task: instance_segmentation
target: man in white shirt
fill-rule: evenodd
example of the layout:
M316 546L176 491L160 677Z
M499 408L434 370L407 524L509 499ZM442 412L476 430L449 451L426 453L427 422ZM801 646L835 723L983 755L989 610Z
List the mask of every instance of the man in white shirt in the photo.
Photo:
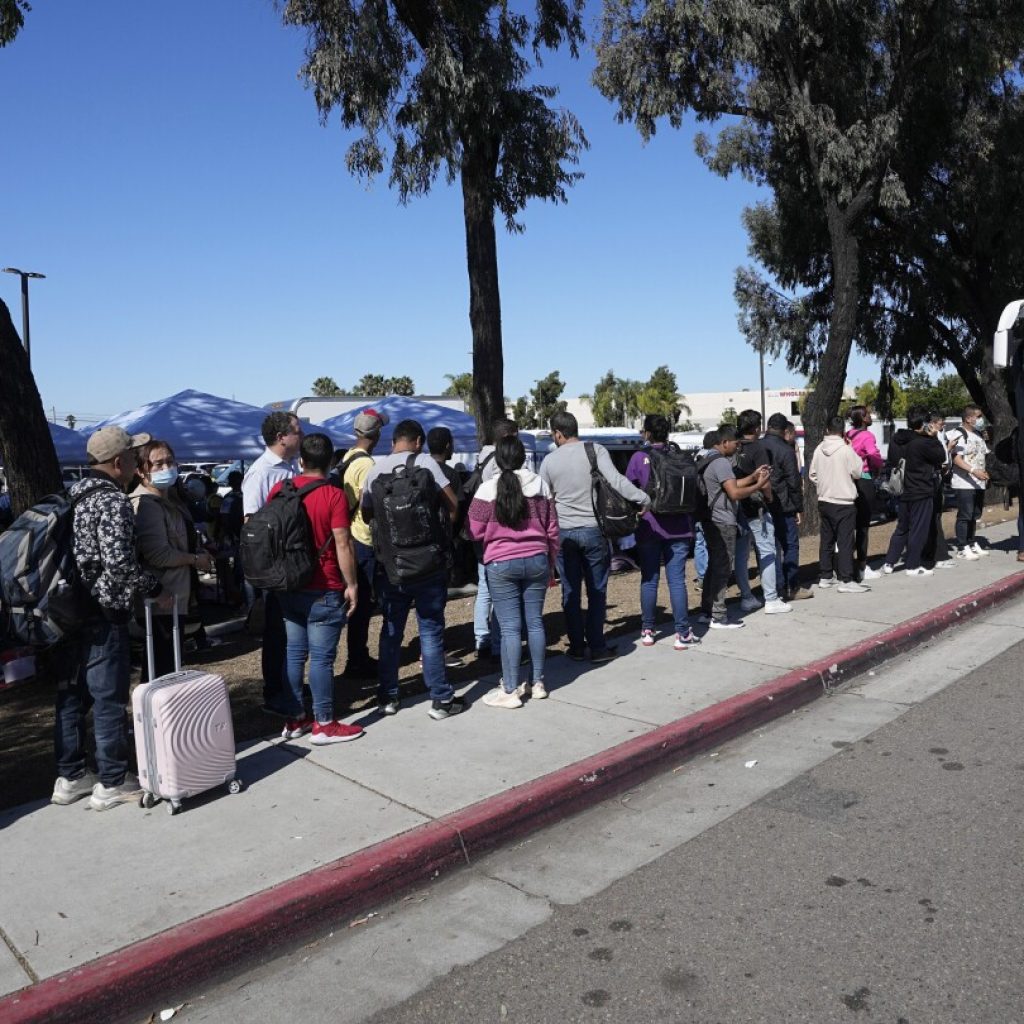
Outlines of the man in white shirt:
M247 470L242 482L243 514L246 519L263 507L270 491L279 481L292 478L298 473L297 457L303 438L302 426L297 416L289 412L272 412L264 420L260 429L267 449ZM264 623L261 657L264 685L263 710L279 717L288 718L284 695L286 683L286 638L284 622L277 596L270 590L263 593Z
M956 535L957 557L966 560L975 560L989 553L976 541L976 524L982 512L988 474L985 469L986 459L989 450L979 431L984 425L982 411L977 405L969 404L964 408L961 425L947 432L947 446L952 458L952 472L951 485L957 501Z

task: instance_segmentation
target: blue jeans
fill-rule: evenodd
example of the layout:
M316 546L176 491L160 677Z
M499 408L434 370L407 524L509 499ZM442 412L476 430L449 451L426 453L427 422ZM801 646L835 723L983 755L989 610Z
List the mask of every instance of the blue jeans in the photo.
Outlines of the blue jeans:
M661 565L664 564L676 633L686 633L690 627L688 616L688 600L685 582L686 560L691 551L692 541L688 539L664 540L652 538L636 546L641 575L640 594L642 629L654 630Z
M474 633L476 649L489 648L492 655L497 655L501 648L500 628L493 606L485 566L481 558L478 562L478 588L474 605Z
M508 693L514 691L518 685L521 657L521 624L525 618L532 669L532 682L542 682L543 676L546 640L543 619L543 609L550 572L547 555L539 554L526 558L517 558L489 563L486 567L487 581L501 631L501 657L503 686Z
M742 511L737 511L738 532L736 537L735 560L735 576L742 598L752 597L748 571L749 541L752 536L755 547L765 602L775 601L778 596L776 582L776 542L774 525L770 514L766 511L749 521Z
M87 771L85 751L86 713L92 707L98 775L102 784L109 787L122 784L128 769L128 736L126 712L130 680L130 650L128 626L100 620L85 626L55 653L55 668L58 684L56 699L55 750L58 774L67 779L76 779Z
M696 576L702 581L706 575L708 567L709 558L707 545L702 523L695 523L694 552L694 568Z
M445 625L445 606L447 594L447 574L439 574L420 581L393 585L378 563L377 592L382 608L383 622L378 663L379 691L382 700L397 699L399 694L398 674L400 650L409 613L414 606L418 622L424 682L433 700L447 703L452 699L454 691L446 676L443 637Z
M799 531L796 514L780 514L772 514L776 530L777 554L778 561L782 568L782 585L791 592L799 589Z
M603 632L606 608L606 594L610 564L610 554L608 542L596 526L560 530L561 544L557 560L562 590L562 600L571 654L582 654L585 646L589 646L592 654L604 651L606 647ZM585 622L581 606L582 586L586 586L588 604Z
M305 663L309 660L309 684L312 697L314 718L321 723L334 721L334 665L341 633L347 617L342 591L337 590L287 592L279 594L287 640L287 680L286 709L291 718L303 714L303 697L302 688Z
M375 578L376 563L373 548L353 539L352 545L356 560L358 595L357 606L348 620L347 645L347 666L365 664L370 658L368 647L368 636L373 604L373 582Z

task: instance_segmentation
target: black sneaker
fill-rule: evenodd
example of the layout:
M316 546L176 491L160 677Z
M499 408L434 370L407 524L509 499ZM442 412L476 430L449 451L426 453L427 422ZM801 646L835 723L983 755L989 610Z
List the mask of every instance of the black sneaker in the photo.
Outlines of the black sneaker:
M460 697L453 697L450 701L445 702L434 700L428 713L431 718L437 720L442 720L461 713L467 709L464 699Z
M592 652L590 657L591 663L598 664L609 662L616 657L616 648L612 644L598 651Z
M475 652L477 659L487 661L495 661L500 660L500 654L493 653L489 646L484 645L476 648Z
M581 650L575 650L570 648L567 652L567 656L572 660L576 662L583 662L585 659L585 653Z
M264 713L278 718L285 719L293 717L290 712L276 705L265 703L260 707Z
M397 715L400 709L401 704L399 696L383 698L380 702L380 710L384 715L389 716Z

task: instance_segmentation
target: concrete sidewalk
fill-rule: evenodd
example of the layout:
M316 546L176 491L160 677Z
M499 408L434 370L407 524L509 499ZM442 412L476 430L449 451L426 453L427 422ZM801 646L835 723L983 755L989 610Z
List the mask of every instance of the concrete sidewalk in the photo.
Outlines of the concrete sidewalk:
M872 592L856 596L821 590L784 617L752 613L744 630L707 633L700 648L675 653L670 634L649 650L620 642L621 658L597 668L553 657L545 670L551 697L511 713L476 704L468 714L441 723L427 719L425 698L406 705L396 718L356 717L368 731L358 742L325 747L270 738L239 748L239 773L247 788L233 797L219 791L187 804L181 815L127 806L100 815L81 803L64 808L38 802L0 813L0 994L22 992L0 1000L0 1020L111 1020L141 1005L154 1008L160 995L324 921L364 908L485 848L603 798L633 771L655 771L666 756L679 759L753 722L772 717L957 621L1024 590L1024 566L1016 562L1015 524L1005 522L984 532L992 555L922 579L897 574L872 582ZM493 674L460 691L474 702L497 682ZM180 973L166 973L169 950Z

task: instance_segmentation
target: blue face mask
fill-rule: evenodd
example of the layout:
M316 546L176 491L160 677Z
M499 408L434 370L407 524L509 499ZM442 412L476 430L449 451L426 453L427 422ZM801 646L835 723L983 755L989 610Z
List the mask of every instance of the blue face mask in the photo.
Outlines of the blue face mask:
M178 478L178 471L177 467L169 467L152 473L150 477L151 485L159 489L167 489L174 485Z

